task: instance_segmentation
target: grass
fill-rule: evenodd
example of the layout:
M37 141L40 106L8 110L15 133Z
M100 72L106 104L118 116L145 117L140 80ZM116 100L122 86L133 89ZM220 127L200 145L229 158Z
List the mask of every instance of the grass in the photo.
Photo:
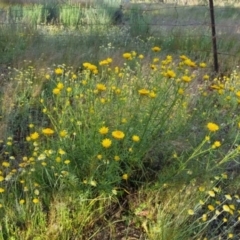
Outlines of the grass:
M0 239L163 239L181 240L186 239L239 239L239 149L239 138L240 120L238 115L240 96L238 58L228 59L220 55L221 71L218 76L212 69L211 39L204 22L208 18L206 6L192 6L173 8L171 4L152 11L153 4L142 12L143 5L134 4L125 11L126 25L114 27L111 23L111 14L116 8L116 2L105 2L107 10L68 5L59 7L61 25L45 24L47 20L40 5L26 6L14 5L15 10L21 9L22 15L1 26L0 57L1 64L0 117L0 200L1 224ZM228 36L222 22L232 23L237 20L237 10L233 7L216 7L216 18L219 24L218 41L219 52L236 55L238 51L238 35Z

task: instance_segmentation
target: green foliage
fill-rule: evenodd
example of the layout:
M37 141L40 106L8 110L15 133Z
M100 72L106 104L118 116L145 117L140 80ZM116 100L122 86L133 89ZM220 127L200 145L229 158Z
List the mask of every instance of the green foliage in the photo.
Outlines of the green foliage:
M218 172L224 172L224 166L239 156L239 147L232 151L231 146L238 142L238 134L236 134L238 119L224 120L226 125L230 125L234 132L225 133L226 144L221 140L222 128L213 122L223 122L217 118L223 114L221 106L225 106L224 111L233 111L238 104L239 91L234 92L238 85L235 81L238 77L236 72L229 78L214 80L214 84L208 83L209 76L203 75L204 82L200 89L195 89L194 100L188 92L195 76L193 72L199 66L195 62L183 55L177 60L168 55L160 62L160 47L154 46L151 51L152 62L147 71L144 65L144 56L133 51L123 53L124 65L113 67L114 60L110 57L100 61L98 65L87 62L83 63L83 70L79 73L74 73L71 67L64 65L57 66L48 73L38 72L31 66L25 66L26 69L10 73L15 83L11 91L20 93L12 101L13 110L3 110L4 117L2 121L8 122L8 134L1 156L2 160L1 205L3 210L7 212L17 204L22 217L18 220L24 225L28 218L27 211L33 207L36 212L36 222L33 222L32 228L41 223L43 227L38 234L44 234L44 227L46 223L45 215L37 215L42 207L54 211L51 204L58 192L87 192L90 198L102 196L120 197L131 188L137 189L145 183L158 180L159 184L191 183L195 179L206 179ZM172 238L191 236L187 216L177 221L185 230L180 232L176 225L171 233ZM65 221L70 225L64 227L71 229L74 223L71 216L66 215L64 208L59 220L63 225ZM163 232L152 229L148 236L170 236L170 231L164 225ZM10 221L15 221L16 216L9 216L9 225L4 225L6 236L15 234ZM163 208L158 220L171 222L169 214ZM200 125L195 134L179 136L180 134L195 128ZM210 109L209 97L215 102L216 108ZM230 105L226 105L225 99L231 99ZM184 207L190 206L198 195ZM199 63L204 70L206 63ZM66 233L66 239L74 235ZM198 118L201 114L205 115L202 120ZM206 118L214 121L207 124ZM207 92L210 87L214 92ZM208 95L208 101L204 100Z
M149 20L142 9L138 8L132 8L129 14L129 21L130 29L130 33L132 37L136 37L141 36L139 37L146 38L148 35L149 37L150 31Z
M2 239L97 239L106 236L110 239L125 238L138 235L148 239L200 239L217 237L238 239L239 207L239 194L236 190L239 186L239 139L240 120L238 114L240 97L239 70L226 67L230 75L214 76L203 59L208 59L208 53L197 54L198 50L205 51L210 43L204 35L193 36L187 28L184 40L178 28L170 33L162 27L159 31L164 38L149 36L150 20L140 8L129 9L126 26L111 26L110 19L113 2L107 1L105 9L98 10L89 8L56 5L52 2L48 5L59 17L62 26L38 26L42 21L46 21L48 13L42 13L42 6L36 5L32 11L23 7L23 16L17 21L30 22L22 28L14 24L9 28L1 28L0 40L1 63L13 64L14 68L3 66L1 78L4 84L1 90L0 147L0 204ZM219 42L219 47L228 50L235 47L230 38L228 43ZM179 51L180 46L188 56Z

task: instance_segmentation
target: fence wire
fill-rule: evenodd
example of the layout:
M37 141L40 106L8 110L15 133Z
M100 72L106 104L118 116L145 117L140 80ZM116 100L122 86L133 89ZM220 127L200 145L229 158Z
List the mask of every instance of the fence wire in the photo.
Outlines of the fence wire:
M59 38L69 37L74 38L89 34L98 36L118 27L119 33L124 30L127 35L130 31L129 39L135 37L139 34L149 34L149 36L161 36L169 41L177 38L180 41L189 41L190 46L195 52L200 51L208 54L212 52L212 36L211 29L212 25L210 15L209 6L205 5L187 6L160 4L144 4L143 6L137 5L130 8L123 9L123 21L115 27L112 21L112 17L120 8L104 7L99 6L88 8L83 8L75 6L59 6L55 9L44 6L10 6L4 9L0 9L0 28L13 27L17 30L25 28L30 25L35 29L37 29L38 33L41 37L52 38L51 27L58 27L60 30L54 32L54 37ZM236 44L240 37L240 21L239 8L214 6L216 35L218 42L217 55L229 56L237 58L238 53L240 53L240 44ZM198 49L193 45L196 38L203 42L203 47ZM52 13L51 20L48 19Z

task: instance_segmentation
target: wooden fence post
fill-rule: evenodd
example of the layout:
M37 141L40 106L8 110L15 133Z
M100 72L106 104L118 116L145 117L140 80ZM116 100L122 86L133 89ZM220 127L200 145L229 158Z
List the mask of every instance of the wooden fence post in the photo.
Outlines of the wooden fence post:
M209 0L210 15L211 19L212 38L213 57L214 63L214 69L217 74L219 70L218 58L217 47L216 31L215 26L214 6L213 1L214 0Z

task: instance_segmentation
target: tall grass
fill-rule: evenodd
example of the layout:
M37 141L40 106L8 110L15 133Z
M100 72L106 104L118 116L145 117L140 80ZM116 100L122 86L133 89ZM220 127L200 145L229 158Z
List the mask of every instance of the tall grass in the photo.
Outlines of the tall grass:
M234 116L238 103L238 74L234 73L229 79L215 79L213 83L208 82L209 76L204 75L205 62L199 64L203 79L200 89L192 83L197 80L195 74L198 64L185 56L181 56L180 60L167 56L160 61L160 48L156 46L149 53L152 62L147 70L144 61L144 56L133 51L123 53L123 66L113 66L114 59L110 58L102 59L97 65L87 62L83 63L83 70L76 74L71 66L61 65L47 71L39 71L28 64L21 70L11 70L9 76L14 84L4 89L15 93L10 101L5 97L10 93L5 91L2 97L3 106L10 104L11 108L2 108L2 123L7 126L2 144L1 187L1 206L7 217L2 223L3 235L9 237L15 235L19 238L34 237L36 233L34 229L38 226L37 235L41 236L54 234L62 236L66 239L83 236L84 229L88 228L91 221L97 221L98 215L105 214L114 202L123 201L130 192L138 190L147 182L155 182L164 189L173 186L192 183L192 188L202 183L205 187L206 182L217 174L221 176L211 179L213 186L221 184L220 180L226 178L226 166L230 166L239 155L239 148L232 148L238 141L238 118ZM146 211L147 220L142 219L140 212L150 207L151 194L145 205L128 209L136 213L135 218L142 223L142 227L150 238L171 236L175 239L192 236L196 224L199 234L212 227L211 224L199 224L197 219L189 230L188 213L198 218L204 209L199 206L191 210L201 196L211 191L211 186L207 186L207 190L203 190L184 206L179 216L178 224L185 227L180 231L170 219L171 214L167 205L156 209L159 215L154 214L152 209ZM96 209L96 215L90 215L90 220L75 222L75 215L69 215L69 203L78 214L82 211L75 201L79 198L86 202L84 214L88 215L92 208ZM166 220L175 230L171 232L165 224L158 231L149 217L150 213L157 218L158 224ZM62 228L72 230L76 224L84 227L76 232L61 232ZM28 212L34 212L34 218L29 226L25 229L30 216ZM94 228L94 233L88 229L87 234L97 234L99 230ZM46 230L45 226L48 221L54 221ZM14 230L13 225L17 221L20 227ZM237 232L234 223L231 227L233 233ZM220 234L227 234L219 225ZM98 198L102 207L94 204ZM55 204L60 204L56 213ZM10 211L18 208L17 214ZM220 201L221 206L226 206L225 202ZM148 222L152 227L148 231ZM103 199L108 205L103 206ZM227 112L231 112L231 120ZM220 200L222 195L219 191Z
M2 27L0 36L1 40L2 86L0 93L0 131L1 135L0 152L0 211L2 215L0 239L99 239L105 237L112 239L121 239L133 237L140 239L238 239L240 234L238 229L239 221L239 138L240 120L238 115L240 98L239 71L235 61L228 65L224 63L228 75L217 76L211 72L210 43L202 28L184 28L181 33L179 26L169 31L167 26L159 26L151 36L152 23L159 15L148 16L137 6L125 12L128 23L124 26L112 26L110 18L115 6L102 9L62 6L60 10L61 26L49 25L45 27L41 7L34 5L32 10L23 7L23 18ZM219 47L229 53L233 47L233 38L228 37L227 42L219 41ZM185 7L182 14L187 15Z

